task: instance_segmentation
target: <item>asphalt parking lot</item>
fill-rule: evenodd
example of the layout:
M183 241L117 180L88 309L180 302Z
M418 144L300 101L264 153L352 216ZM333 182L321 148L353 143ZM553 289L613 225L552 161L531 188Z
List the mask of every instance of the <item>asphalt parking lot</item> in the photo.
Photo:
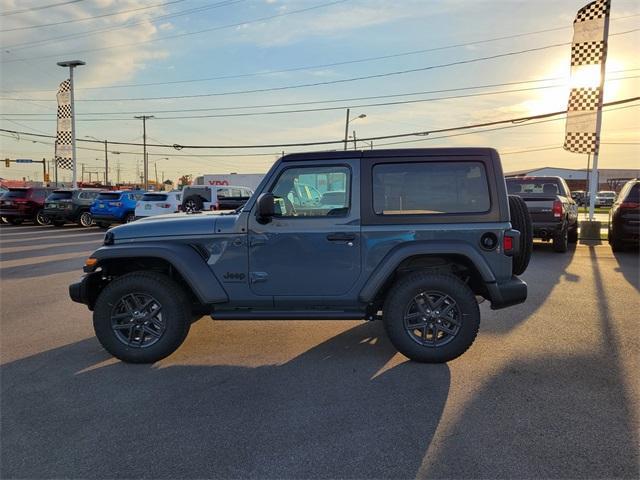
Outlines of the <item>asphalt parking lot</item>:
M89 311L68 299L67 285L79 277L84 258L100 244L104 232L96 229L0 226L1 330L1 478L428 478L512 478L639 478L640 346L640 272L637 252L613 254L607 244L574 246L567 254L554 254L549 244L536 244L530 267L523 277L530 284L527 303L493 313L485 304L479 339L466 354L445 366L409 363L389 345L378 322L215 322L205 317L194 325L185 344L174 355L153 366L121 364L104 352L93 336Z

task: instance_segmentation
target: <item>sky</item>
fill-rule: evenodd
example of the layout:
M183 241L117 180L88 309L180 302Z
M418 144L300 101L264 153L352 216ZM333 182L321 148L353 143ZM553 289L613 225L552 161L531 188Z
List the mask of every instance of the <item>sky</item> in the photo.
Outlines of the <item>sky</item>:
M87 63L75 70L77 138L142 143L142 123L134 115L155 115L147 123L147 142L166 145L254 145L330 141L344 138L346 107L351 107L350 137L355 130L356 139L435 130L565 110L569 86L569 61L573 19L586 0L439 0L83 0L0 0L0 128L55 136L56 88L69 74L55 62L78 59ZM545 166L585 168L588 156L563 151L564 118L558 117L542 122L521 122L498 130L478 129L374 141L373 148L402 148L456 146L490 146L500 151L505 172ZM337 144L319 147L203 149L149 147L150 174L174 180L185 174L265 172L282 153L344 147ZM635 0L613 0L604 102L640 96L640 7ZM603 114L600 166L604 168L640 168L640 102L612 107ZM0 158L53 159L52 139L0 132ZM142 162L142 147L109 145L110 178L133 181ZM104 172L104 145L78 142L78 161L89 171ZM42 180L41 165L1 164L0 177ZM371 148L371 144L358 141L357 148Z

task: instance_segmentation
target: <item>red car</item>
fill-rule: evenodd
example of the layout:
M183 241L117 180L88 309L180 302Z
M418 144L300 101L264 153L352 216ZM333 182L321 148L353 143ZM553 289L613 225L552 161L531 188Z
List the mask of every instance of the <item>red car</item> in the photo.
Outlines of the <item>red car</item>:
M10 223L14 225L19 225L25 220L30 220L40 225L47 225L50 221L43 213L45 198L54 190L50 188L36 187L27 187L25 188L11 188L3 194L0 200L0 217L4 218Z

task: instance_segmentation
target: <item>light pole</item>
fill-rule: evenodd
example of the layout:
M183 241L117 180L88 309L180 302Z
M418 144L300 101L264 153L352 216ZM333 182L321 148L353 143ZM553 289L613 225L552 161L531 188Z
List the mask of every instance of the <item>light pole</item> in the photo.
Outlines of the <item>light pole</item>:
M85 61L75 60L65 61L57 62L58 66L69 68L70 99L71 119L71 131L72 153L72 188L76 189L77 187L76 151L75 124L74 86L73 77L73 71L75 67L85 65Z
M350 121L349 115L350 117L350 109L348 108L346 112L345 134L344 141L344 150L346 151L348 147L348 132L349 124L354 121L358 119L366 118L366 114L361 114L355 118L351 120Z
M139 116L134 116L135 119L142 119L143 123L143 161L144 183L144 189L148 191L148 161L146 149L146 120L154 118L154 115L143 115Z

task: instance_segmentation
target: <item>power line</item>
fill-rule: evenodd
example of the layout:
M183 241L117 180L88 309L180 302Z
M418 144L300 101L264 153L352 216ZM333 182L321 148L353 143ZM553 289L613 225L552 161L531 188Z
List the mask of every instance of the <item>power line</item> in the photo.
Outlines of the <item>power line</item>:
M254 23L261 22L273 19L324 8L349 1L350 0L334 0L334 1L296 10L286 12L264 17L256 19L243 21L238 23L223 25L189 32L185 32L173 35L164 36L141 41L124 44L107 46L64 53L66 56L98 51L135 46L164 40L177 38L230 28L232 28ZM18 61L35 60L61 57L61 53L36 57L31 57L23 59L16 59L3 61L2 63L12 63Z
M336 80L309 83L276 87L247 90L242 90L223 92L212 92L204 94L180 95L169 96L97 99L83 99L82 102L105 102L128 101L150 101L157 100L197 98L260 93L329 85L379 78L389 77L454 66L463 65L528 53L569 45L572 42L565 42L561 43L553 44L543 46L508 52L470 59L410 69L401 70ZM622 35L640 30L640 28L612 34L610 36ZM26 99L20 98L0 97L0 99L7 100L21 101ZM39 101L56 101L45 99L36 99Z
M45 39L35 40L18 44L9 45L2 47L6 51L13 52L17 50L21 50L35 47L42 44L50 44L68 40L86 37L96 34L104 33L132 27L150 22L154 23L159 21L204 11L240 3L247 0L225 0L218 3L165 14L152 18L119 25L106 27L88 31L72 33L56 37L52 37Z
M138 11L151 9L178 3L185 1L186 0L172 0L172 1L131 9L104 14L62 21L45 24L33 25L0 30L0 33L6 33L16 31L28 30L33 29L72 23L76 23L86 21L129 13Z
M282 107L358 101L423 95L480 89L487 88L505 86L510 86L534 83L541 83L556 80L561 80L565 77L551 77L545 78L519 81L488 84L471 86L415 92L410 92L382 95L322 100L283 103L220 107L162 110L151 110L147 112L155 114L164 113L172 113L237 110L260 108ZM77 113L78 116L101 115L130 115L140 113L136 110L134 111L106 112L87 112ZM2 113L2 115L9 116L29 117L36 116L55 116L55 113L16 113ZM639 71L640 68L633 68L610 71L609 74L615 73L632 72ZM610 78L606 81L612 81L639 78L638 76ZM366 105L353 105L349 104L338 108L344 108L351 107L355 108L368 106ZM564 84L560 85L554 85L538 88L554 88L564 86Z
M373 141L429 135L435 133L442 133L461 130L467 130L509 123L522 123L566 114L566 110L565 110L530 116L514 118L461 126L414 132L361 138L360 141ZM342 144L345 140L318 141L293 143L285 143L249 145L195 145L167 144L147 144L147 147L172 148L179 150L185 149L247 149L270 148L295 147L317 146ZM621 105L640 100L640 96L638 96L605 103L602 105L607 107ZM6 129L0 129L1 132L20 134L42 138L57 138L52 135L44 135ZM142 144L126 142L109 141L109 145L124 145L143 146ZM80 141L90 143L103 143L101 141L86 139L77 139Z
M401 57L449 49L494 42L502 40L516 38L554 31L564 30L573 27L556 27L554 28L546 29L498 37L425 49L415 50L379 56L315 65L294 67L278 70L271 70L254 72L243 74L237 74L191 79L162 82L154 82L133 84L117 85L109 85L90 87L82 87L75 90L94 90L154 86L201 82L207 81L253 77L308 70L368 62ZM52 92L56 90L10 90L10 92L17 93L25 93ZM640 13L612 18L611 20L621 20L640 16Z
M36 7L29 8L18 10L7 11L0 13L0 16L7 16L35 11L37 11L56 7L71 4L80 2L85 0L68 0L68 1Z
M483 92L461 95L456 95L423 99L396 101L353 105L353 104L328 107L288 110L266 111L234 113L199 115L191 115L160 117L155 117L156 120L202 119L203 118L221 118L255 116L309 113L328 111L343 110L347 108L368 108L431 102L458 99L516 93L554 88L558 88L565 87L564 83L544 86L505 90ZM127 117L121 118L83 118L83 122L123 121L127 121L131 119ZM49 122L53 120L52 118L31 118L22 120L42 122ZM640 78L640 76L625 77L609 79L611 81ZM10 116L10 114L1 114L3 115ZM2 119L9 119L4 117Z

